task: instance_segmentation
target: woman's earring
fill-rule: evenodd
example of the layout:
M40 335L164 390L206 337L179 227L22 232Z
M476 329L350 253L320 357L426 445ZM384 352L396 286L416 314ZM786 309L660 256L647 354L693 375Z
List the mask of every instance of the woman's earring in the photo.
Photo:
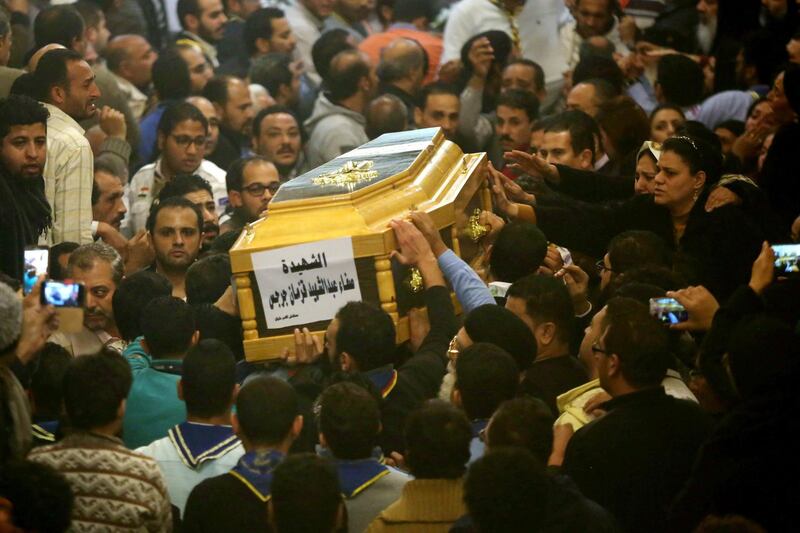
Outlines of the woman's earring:
M695 190L693 194L693 200L696 202L699 196L699 191L697 190Z

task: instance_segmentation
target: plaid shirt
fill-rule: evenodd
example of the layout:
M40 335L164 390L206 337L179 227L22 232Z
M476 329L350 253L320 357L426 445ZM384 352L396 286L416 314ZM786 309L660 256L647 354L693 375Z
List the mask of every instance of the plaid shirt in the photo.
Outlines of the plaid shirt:
M43 174L45 181L45 195L53 211L53 229L48 234L47 244L51 245L66 241L72 241L81 244L93 242L91 227L92 219L91 197L93 181L93 156L89 142L84 136L84 129L71 117L55 106L45 103L50 115L47 122L47 158Z

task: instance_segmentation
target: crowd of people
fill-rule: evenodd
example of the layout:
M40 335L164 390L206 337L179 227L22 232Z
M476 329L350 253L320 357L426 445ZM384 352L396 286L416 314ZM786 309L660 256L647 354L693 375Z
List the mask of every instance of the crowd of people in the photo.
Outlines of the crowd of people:
M772 246L800 242L800 2L791 0L377 0L4 0L0 13L0 531L533 532L792 532L800 464L790 436L796 423L800 317L797 253ZM294 347L270 363L247 362L228 252L245 226L265 216L281 185L385 133L434 127L465 152L487 152L485 179L494 207L479 214L485 231L469 264L456 254L424 211L389 222L398 246L391 261L419 269L424 307L408 311L411 339L398 346L396 324L375 302L350 302L340 308L323 333L296 328ZM66 328L67 313L47 303L44 285L58 280L79 285L63 301L83 304L82 323ZM25 254L48 249L46 274Z

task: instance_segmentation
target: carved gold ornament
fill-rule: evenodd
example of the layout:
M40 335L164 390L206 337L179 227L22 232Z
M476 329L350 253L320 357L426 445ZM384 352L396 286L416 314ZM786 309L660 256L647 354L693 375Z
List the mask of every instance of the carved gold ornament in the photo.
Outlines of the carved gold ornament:
M312 180L313 185L354 185L358 183L376 178L379 172L372 170L374 161L347 161L341 168L334 171L321 174Z
M416 294L422 291L424 287L424 282L420 271L415 267L411 267L409 271L408 277L406 278L405 283L412 293Z
M473 242L477 242L489 232L489 227L479 222L481 210L477 208L475 210L468 220L468 223L465 231L467 235Z

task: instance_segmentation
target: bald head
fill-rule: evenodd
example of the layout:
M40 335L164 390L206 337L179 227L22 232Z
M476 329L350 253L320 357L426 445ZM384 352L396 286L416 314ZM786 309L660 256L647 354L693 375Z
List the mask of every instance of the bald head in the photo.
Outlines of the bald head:
M368 57L358 50L346 50L339 53L332 59L326 82L334 102L339 102L357 95L363 96L365 104L374 94L377 89L377 78Z
M117 75L127 80L139 88L146 88L152 80L152 66L158 56L146 39L139 35L130 34L117 36L109 42L105 51L105 56L108 69Z
M366 132L371 140L385 133L404 131L408 128L407 115L407 110L405 105L398 97L388 94L377 97L368 104L365 114L366 122Z
M217 145L219 137L219 132L220 120L216 108L207 98L200 96L193 96L186 99L187 102L197 107L207 120L208 124L208 135L206 149L207 154L213 153Z
M48 52L52 50L61 49L65 49L66 47L60 44L52 43L46 45L42 47L33 54L30 59L27 66L27 70L32 73L35 72L37 66L42 57Z
M425 51L417 41L404 38L394 40L382 50L380 63L378 67L378 76L381 82L390 84L405 85L401 87L412 94L418 90L427 69L427 56Z

